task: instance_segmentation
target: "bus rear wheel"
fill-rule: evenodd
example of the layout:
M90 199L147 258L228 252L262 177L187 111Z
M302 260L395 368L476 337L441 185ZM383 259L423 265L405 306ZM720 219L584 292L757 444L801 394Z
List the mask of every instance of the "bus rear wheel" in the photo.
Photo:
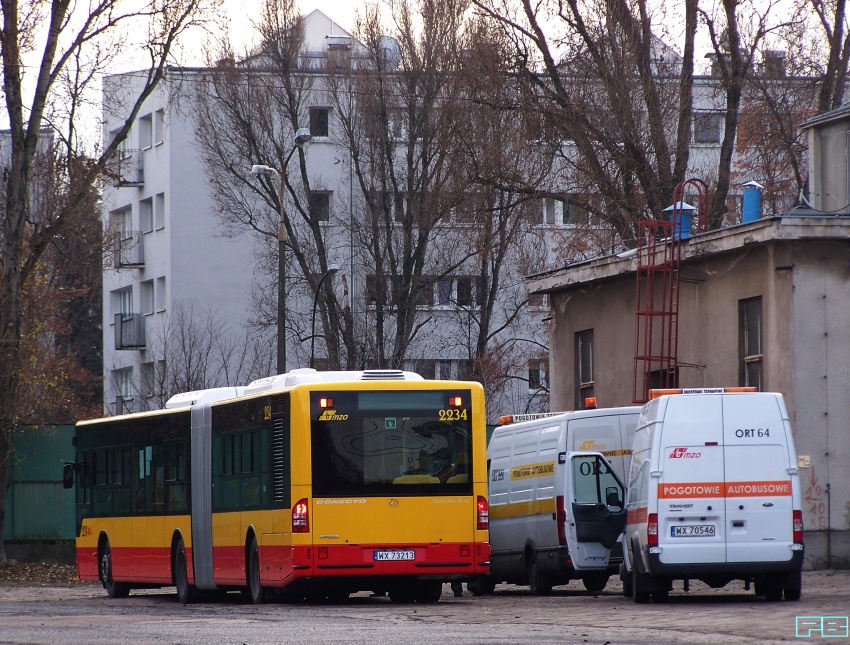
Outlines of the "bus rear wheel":
M252 602L255 604L263 604L266 600L266 590L262 585L260 579L260 566L257 539L254 535L249 549L248 566L248 584Z
M196 595L194 587L189 583L187 558L184 543L181 538L177 544L175 554L175 567L174 574L178 600L184 605L191 603L195 600Z
M442 581L419 581L416 586L415 591L415 598L416 602L425 603L435 603L439 601L442 595Z
M116 582L113 578L113 570L110 544L106 540L100 559L100 574L102 583L107 594L111 598L125 598L129 596L130 588L126 583Z

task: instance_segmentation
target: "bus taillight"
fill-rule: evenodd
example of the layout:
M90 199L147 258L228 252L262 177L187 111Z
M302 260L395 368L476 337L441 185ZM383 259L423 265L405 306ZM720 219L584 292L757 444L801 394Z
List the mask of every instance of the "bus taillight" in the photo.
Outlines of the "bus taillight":
M484 496L478 496L477 501L477 530L488 530L489 526L489 507L488 502Z
M458 408L463 406L463 400L461 396L450 396L448 403L449 407L454 407Z
M308 502L306 498L300 500L293 506L292 513L292 533L302 533L309 532L309 521Z

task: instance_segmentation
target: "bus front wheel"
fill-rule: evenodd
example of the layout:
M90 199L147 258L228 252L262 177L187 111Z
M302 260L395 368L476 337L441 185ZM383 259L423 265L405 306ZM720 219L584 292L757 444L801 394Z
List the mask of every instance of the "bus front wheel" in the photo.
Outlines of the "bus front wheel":
M266 599L266 589L261 585L260 574L260 565L257 539L254 535L249 549L248 574L248 580L251 599L254 604L263 604Z
M195 598L195 588L189 583L187 558L184 543L181 538L177 544L175 556L175 568L174 575L178 599L181 604L185 605L193 602Z
M130 588L126 583L116 582L113 578L113 570L110 544L106 540L100 559L100 574L102 583L107 593L110 598L125 598L129 596Z

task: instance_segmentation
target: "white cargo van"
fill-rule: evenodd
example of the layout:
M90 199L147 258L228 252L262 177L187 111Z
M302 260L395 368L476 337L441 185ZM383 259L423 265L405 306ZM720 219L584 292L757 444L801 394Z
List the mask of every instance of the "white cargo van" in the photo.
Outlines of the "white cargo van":
M677 390L651 398L642 410L632 450L627 501L627 523L623 540L624 560L621 572L625 595L631 595L636 602L665 601L673 580L683 579L686 591L690 579L698 579L717 589L734 579L744 580L746 590L753 581L756 593L772 600L799 600L801 592L801 569L804 555L801 496L796 453L784 399L777 393L740 392L744 388Z
M595 409L548 415L530 415L541 418L501 425L495 429L488 447L491 558L490 575L479 583L479 589L486 594L499 582L530 585L533 594L547 594L552 587L580 577L589 591L600 591L606 586L609 576L618 570L621 554L618 541L625 521L623 481L633 435L641 407L634 407ZM515 421L526 415L517 415Z

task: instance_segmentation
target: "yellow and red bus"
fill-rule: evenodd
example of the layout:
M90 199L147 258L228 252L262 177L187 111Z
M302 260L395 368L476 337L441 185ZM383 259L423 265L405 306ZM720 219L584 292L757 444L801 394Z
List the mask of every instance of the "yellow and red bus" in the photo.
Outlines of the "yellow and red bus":
M199 598L203 592L239 590L257 604L275 593L288 598L342 598L359 591L386 592L394 602L436 602L446 581L472 581L488 572L489 561L485 410L483 388L475 382L425 380L413 373L398 371L324 372L302 368L237 388L221 388L177 395L161 410L79 422L76 427L76 462L66 465L66 483L76 480L78 573L81 580L101 581L110 597L125 597L133 589L174 585L183 604Z

